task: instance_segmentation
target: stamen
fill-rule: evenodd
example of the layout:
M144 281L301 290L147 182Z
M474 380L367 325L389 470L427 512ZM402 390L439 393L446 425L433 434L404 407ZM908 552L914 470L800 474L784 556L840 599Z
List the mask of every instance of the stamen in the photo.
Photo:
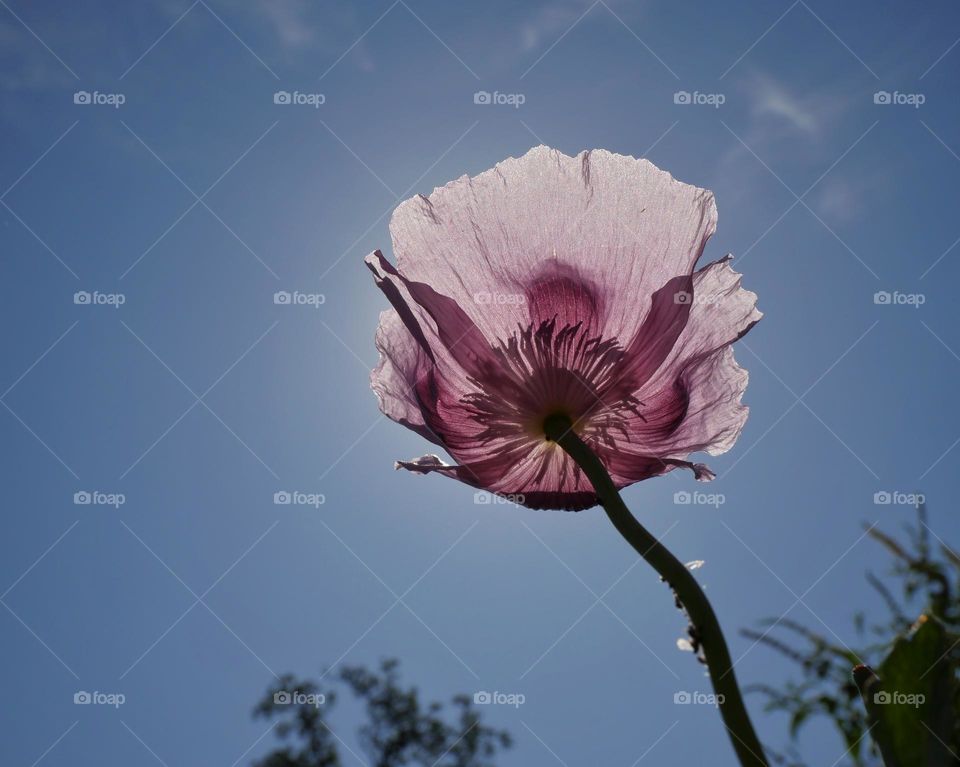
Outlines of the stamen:
M606 402L602 396L611 389L624 352L617 339L605 339L591 334L582 321L557 328L557 317L536 325L521 326L506 340L492 348L500 364L485 380L470 378L476 390L462 399L472 420L483 428L476 438L484 443L506 439L543 443L546 436L546 420L561 415L586 440L612 444L614 432L626 438L626 417L638 413L639 402L635 398L619 396L616 401Z

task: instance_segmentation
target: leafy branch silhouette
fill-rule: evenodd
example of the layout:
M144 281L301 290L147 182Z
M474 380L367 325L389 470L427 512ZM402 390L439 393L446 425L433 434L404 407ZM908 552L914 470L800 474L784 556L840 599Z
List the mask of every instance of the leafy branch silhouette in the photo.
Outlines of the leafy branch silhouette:
M399 767L406 765L429 767L495 767L493 760L499 750L511 747L512 741L509 733L483 725L470 697L458 694L447 707L439 702L422 703L417 687L401 687L397 659L381 661L378 671L372 671L360 666L344 667L333 675L328 689L309 679L298 679L289 674L282 676L255 708L255 717L279 720L275 728L277 736L286 743L255 763L255 767L342 767L341 748L357 757L329 725L327 719L336 702L339 689L346 690L365 705L366 722L358 729L358 740L372 767Z
M960 684L960 555L938 539L932 542L925 506L916 507L916 525L907 525L899 539L872 526L867 529L869 536L883 547L892 560L893 588L870 571L865 578L887 606L888 617L871 623L862 611L852 616L859 647L848 647L800 623L786 618L764 621L762 630L744 629L740 634L771 649L795 663L801 675L779 689L767 684L750 685L745 691L764 697L767 711L788 713L790 742L785 753L767 749L778 763L790 767L805 767L796 747L799 733L812 718L824 717L835 726L846 746L846 756L851 767L913 767L913 763L885 749L882 757L876 739L888 727L911 728L905 738L926 742L923 765L960 765ZM862 664L886 670L892 679L899 669L892 665L897 647L908 643L923 625L936 626L944 653L934 653L923 674L908 674L906 684L919 683L936 667L939 673L930 675L927 683L938 682L937 690L927 690L928 707L908 721L890 723L876 719L878 710L870 705L871 699L853 678L852 669ZM862 673L875 676L870 668Z

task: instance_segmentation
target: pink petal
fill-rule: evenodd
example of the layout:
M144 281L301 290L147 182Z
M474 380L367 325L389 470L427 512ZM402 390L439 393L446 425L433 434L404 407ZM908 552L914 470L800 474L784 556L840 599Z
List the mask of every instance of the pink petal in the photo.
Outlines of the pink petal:
M435 190L428 198L421 195L404 202L394 212L390 227L398 269L410 280L425 283L457 304L488 339L502 338L519 324L531 321L527 305L509 302L510 296L526 297L531 287L565 269L596 285L603 300L604 335L632 340L647 313L653 293L677 275L689 275L716 226L716 209L712 192L679 182L646 161L598 150L571 157L541 145L518 159L509 159L473 178L463 177ZM501 302L493 305L476 301L488 295Z
M740 402L747 386L748 375L736 362L730 345L745 334L763 316L756 308L757 295L740 287L740 275L729 266L730 256L703 268L694 274L690 316L683 332L655 376L635 395L645 405L644 418L631 418L629 444L618 444L618 448L638 448L648 454L681 459L693 452L704 451L714 456L726 452L734 444L747 418L748 408Z
M458 480L474 487L483 488L529 508L579 511L596 505L598 500L589 483L581 476L582 482L565 489L541 489L536 486L532 487L523 482L517 483L510 480L498 482L494 485L479 482L471 466L445 464L438 456L430 454L413 460L396 462L396 468L403 468L412 472L423 474L436 473Z
M371 372L371 387L378 399L380 409L386 416L423 436L432 442L441 444L439 439L426 424L415 393L418 380L427 374L430 364L428 357L404 324L396 310L391 309L381 313L375 343L380 355L379 365Z

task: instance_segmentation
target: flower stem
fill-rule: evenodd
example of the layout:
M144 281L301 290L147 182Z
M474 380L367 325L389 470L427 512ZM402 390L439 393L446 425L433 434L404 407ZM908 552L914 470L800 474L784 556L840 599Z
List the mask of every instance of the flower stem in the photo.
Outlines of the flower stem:
M672 589L688 615L703 652L724 723L742 767L769 767L763 749L756 735L742 699L727 646L717 618L704 593L689 569L640 524L627 508L607 471L598 457L575 433L571 420L566 415L555 415L547 418L544 424L545 435L569 454L590 480L609 519L627 542L651 565Z

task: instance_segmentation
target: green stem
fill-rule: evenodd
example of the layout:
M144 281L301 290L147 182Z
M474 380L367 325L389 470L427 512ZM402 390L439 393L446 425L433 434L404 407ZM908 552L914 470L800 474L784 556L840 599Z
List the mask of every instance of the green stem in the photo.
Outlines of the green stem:
M742 699L727 646L717 618L709 602L690 570L636 520L624 503L607 471L598 457L574 432L571 420L566 415L554 415L545 419L544 430L547 438L558 443L571 457L589 478L610 520L623 537L659 574L672 589L687 613L699 641L719 704L720 713L742 767L769 767L763 749L756 735Z

